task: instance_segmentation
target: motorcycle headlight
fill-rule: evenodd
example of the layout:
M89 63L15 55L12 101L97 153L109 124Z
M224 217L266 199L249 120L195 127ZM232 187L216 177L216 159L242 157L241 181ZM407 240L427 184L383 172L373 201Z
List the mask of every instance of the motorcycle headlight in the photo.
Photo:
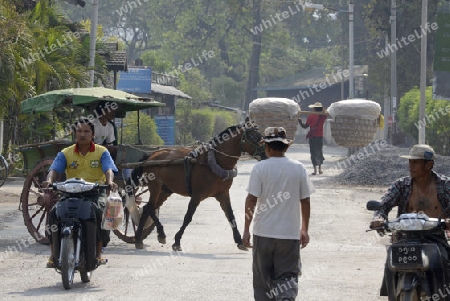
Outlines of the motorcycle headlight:
M65 183L67 184L57 185L57 189L68 193L79 193L89 191L93 189L95 185L91 184L75 183Z
M389 222L388 225L389 229L394 230L406 231L410 231L423 230L423 224L425 221L418 219L401 219L397 221Z
M400 220L400 225L401 223L402 230L408 230L412 231L419 230L423 230L423 222L425 221L418 219L410 219L406 220Z

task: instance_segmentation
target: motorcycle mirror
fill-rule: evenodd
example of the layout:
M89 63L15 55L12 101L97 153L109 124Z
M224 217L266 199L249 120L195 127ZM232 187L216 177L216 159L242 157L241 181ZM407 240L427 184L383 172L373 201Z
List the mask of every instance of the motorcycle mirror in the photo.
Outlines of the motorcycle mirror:
M371 200L367 202L366 206L367 210L372 211L376 211L380 209L381 207L381 202L375 200Z

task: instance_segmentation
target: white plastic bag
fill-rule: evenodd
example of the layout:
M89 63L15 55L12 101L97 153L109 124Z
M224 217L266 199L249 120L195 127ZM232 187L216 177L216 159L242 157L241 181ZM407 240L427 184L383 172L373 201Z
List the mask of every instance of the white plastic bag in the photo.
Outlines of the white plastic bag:
M109 196L107 197L105 209L103 213L102 221L101 225L103 230L113 230L117 229L122 225L124 213L122 199L120 195L116 192L111 192Z

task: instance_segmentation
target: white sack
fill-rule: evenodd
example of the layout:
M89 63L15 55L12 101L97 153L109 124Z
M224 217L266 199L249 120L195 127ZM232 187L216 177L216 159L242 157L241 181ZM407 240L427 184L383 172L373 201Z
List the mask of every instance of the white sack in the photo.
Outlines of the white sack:
M364 119L376 119L380 114L381 110L381 106L377 103L373 101L369 100L361 99L350 99L348 100L344 100L333 103L330 106L327 110L332 118L334 118L337 116L347 116L360 117Z
M281 115L287 115L291 118L295 118L300 110L300 106L294 100L286 98L279 98L271 97L269 98L259 98L252 101L249 105L249 109L250 117L254 114L271 112L275 113L279 113Z

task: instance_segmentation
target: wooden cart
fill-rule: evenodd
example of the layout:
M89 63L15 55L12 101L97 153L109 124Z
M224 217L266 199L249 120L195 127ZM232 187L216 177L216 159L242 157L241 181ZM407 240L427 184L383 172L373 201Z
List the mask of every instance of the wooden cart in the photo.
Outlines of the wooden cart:
M47 225L48 213L60 198L56 193L45 193L41 184L46 179L49 168L58 152L75 142L68 139L63 140L57 140L36 144L18 146L23 158L23 169L26 176L20 199L19 207L23 213L24 222L30 234L40 243L48 243L46 232L50 230ZM102 88L82 88L52 91L26 100L21 103L22 113L49 112L60 106L77 106L91 109L100 101L117 102L123 115L127 111L138 110L151 107L163 106L164 104L120 91ZM128 145L109 146L108 148L119 170L114 180L119 186L119 191L125 199L125 182L123 165L129 163L137 163L153 151L159 149L160 146ZM114 230L115 234L124 241L130 243L134 242L134 232L137 226L132 221L126 207L123 229ZM147 236L153 229L152 225L144 230L143 236ZM57 181L63 181L65 176L63 173Z

